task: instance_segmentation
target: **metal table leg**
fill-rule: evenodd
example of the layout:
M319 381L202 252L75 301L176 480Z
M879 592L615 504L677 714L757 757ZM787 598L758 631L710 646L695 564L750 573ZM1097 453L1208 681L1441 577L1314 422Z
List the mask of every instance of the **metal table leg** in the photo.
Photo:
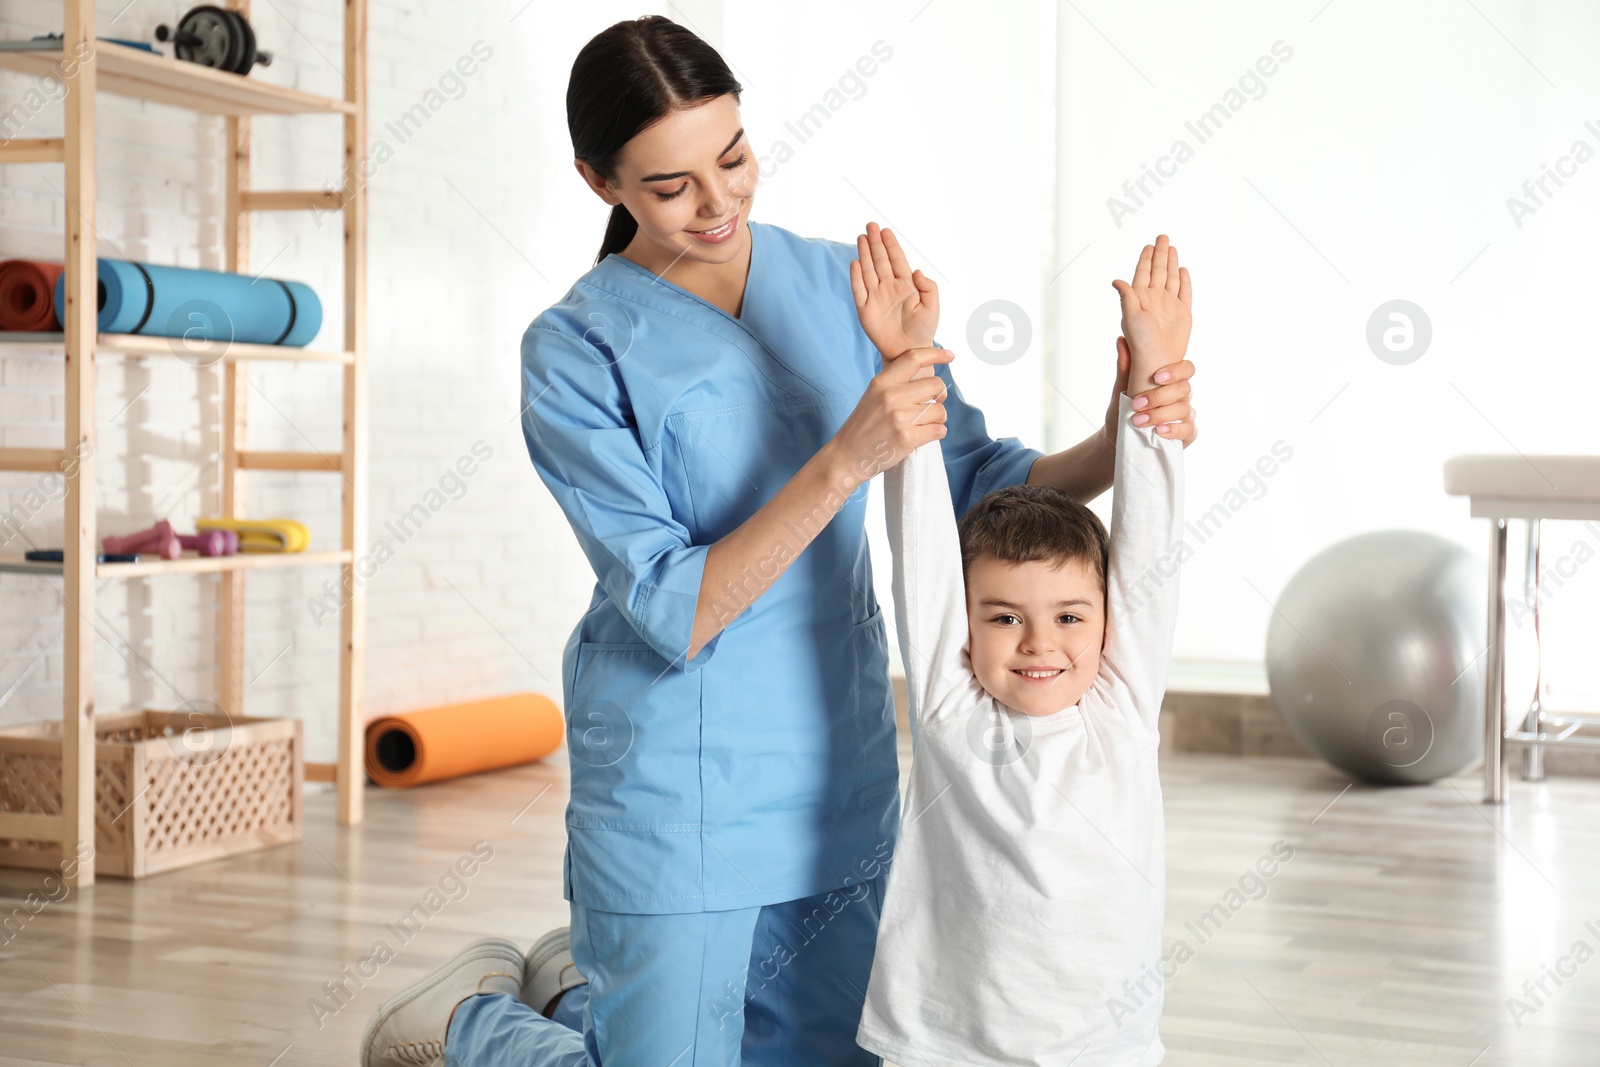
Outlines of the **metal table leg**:
M1540 627L1540 577L1539 572L1541 519L1531 519L1528 523L1528 542L1524 591L1531 608L1534 632L1535 673L1532 700L1523 717L1522 730L1543 738L1542 675L1542 637ZM1543 746L1530 744L1522 747L1522 780L1527 781L1541 781L1545 778Z
M1484 764L1484 803L1503 804L1506 790L1504 674L1505 660L1504 635L1505 610L1504 587L1506 564L1507 519L1491 519L1489 555L1489 573Z

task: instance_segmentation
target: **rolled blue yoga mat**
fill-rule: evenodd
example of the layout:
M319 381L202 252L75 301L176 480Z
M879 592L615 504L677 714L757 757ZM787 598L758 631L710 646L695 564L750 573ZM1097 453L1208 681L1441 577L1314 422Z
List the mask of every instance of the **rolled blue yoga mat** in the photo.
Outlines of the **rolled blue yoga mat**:
M320 329L323 313L316 293L304 283L213 271L162 266L102 258L98 260L99 297L98 332L129 334L302 347L312 341ZM65 322L65 273L56 284L54 298L58 316Z

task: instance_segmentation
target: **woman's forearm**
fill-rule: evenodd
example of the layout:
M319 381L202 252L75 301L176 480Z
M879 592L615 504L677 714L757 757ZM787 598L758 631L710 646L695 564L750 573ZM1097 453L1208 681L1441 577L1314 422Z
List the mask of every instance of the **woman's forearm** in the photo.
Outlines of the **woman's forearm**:
M1114 480L1115 442L1102 428L1076 445L1057 453L1042 456L1032 464L1025 484L1045 485L1065 491L1074 501L1085 504L1112 486Z
M689 660L770 587L840 510L851 493L880 471L870 459L856 462L840 458L831 443L823 447L765 504L738 527L711 545L706 557L688 652Z

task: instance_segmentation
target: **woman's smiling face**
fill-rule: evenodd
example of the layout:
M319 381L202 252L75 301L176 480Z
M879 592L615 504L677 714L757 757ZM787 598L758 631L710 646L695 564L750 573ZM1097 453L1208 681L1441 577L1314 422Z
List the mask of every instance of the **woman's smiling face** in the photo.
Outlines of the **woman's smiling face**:
M649 268L686 259L708 264L728 263L744 253L748 240L747 221L758 177L757 165L741 123L737 102L733 94L724 94L692 107L676 110L629 140L617 157L614 179L607 181L582 160L575 161L578 171L605 203L624 205L640 227L632 247Z

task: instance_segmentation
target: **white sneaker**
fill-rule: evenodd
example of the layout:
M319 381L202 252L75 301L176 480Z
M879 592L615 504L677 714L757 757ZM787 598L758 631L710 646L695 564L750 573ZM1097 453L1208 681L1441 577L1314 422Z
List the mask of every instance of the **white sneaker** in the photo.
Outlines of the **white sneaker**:
M461 1000L480 992L499 992L517 996L522 983L524 962L522 953L514 943L498 938L488 938L475 941L435 970L381 1003L362 1036L360 1056L363 1067L435 1067L444 1062L445 1037L452 1011Z
M550 931L541 937L526 953L521 988L521 1000L543 1015L550 1002L560 994L587 981L580 973L570 953L569 927L563 926Z

